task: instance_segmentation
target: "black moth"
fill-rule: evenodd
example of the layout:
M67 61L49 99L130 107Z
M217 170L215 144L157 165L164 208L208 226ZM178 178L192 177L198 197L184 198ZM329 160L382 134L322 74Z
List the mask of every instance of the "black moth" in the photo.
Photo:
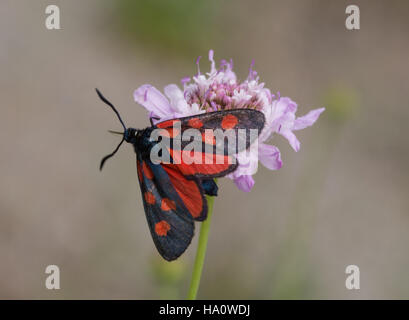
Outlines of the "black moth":
M96 89L98 95L102 101L112 108L123 127L123 132L109 131L122 135L122 139L113 152L102 159L100 165L101 171L106 160L115 154L124 141L133 145L136 155L137 170L146 217L153 240L157 249L163 258L169 261L176 259L184 252L189 245L194 234L194 221L202 221L206 219L207 213L207 202L204 194L215 196L219 190L213 178L222 177L234 171L238 165L233 158L235 154L247 148L257 139L257 135L252 140L250 135L240 136L239 130L243 128L247 134L252 129L256 130L257 134L262 131L265 123L264 113L251 109L237 109L217 111L186 117L163 121L154 125L151 118L151 126L144 129L127 128L115 107ZM182 156L189 141L182 141L177 150L173 139L179 138L187 129L197 129L202 135L203 152L198 155L203 159L212 159L214 163L185 163ZM152 161L150 156L152 148L159 142L150 140L151 133L156 129L166 130L168 134L171 161L159 163ZM236 133L237 139L235 149L228 148L227 142L223 141L221 149L216 147L215 139L210 134L210 140L208 133L218 129ZM181 130L174 130L176 123ZM224 163L218 163L217 159L222 159ZM239 139L245 139L241 144Z

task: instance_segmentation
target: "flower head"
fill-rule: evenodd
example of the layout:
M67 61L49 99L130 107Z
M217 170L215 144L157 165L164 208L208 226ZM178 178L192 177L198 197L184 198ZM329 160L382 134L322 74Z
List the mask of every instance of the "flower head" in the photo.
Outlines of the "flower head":
M175 83L164 87L165 97L159 90L148 84L143 85L133 92L135 101L145 107L149 112L151 117L157 117L161 121L174 118L221 110L242 108L255 109L265 114L266 124L258 139L258 143L253 144L248 151L244 151L236 156L240 166L227 177L233 179L238 188L247 192L251 190L254 184L254 180L252 176L256 173L259 161L267 168L271 170L278 170L283 166L279 149L275 146L265 143L275 132L288 140L292 148L297 152L300 148L300 143L293 132L312 125L326 108L315 109L301 117L296 118L297 104L288 97L281 97L279 92L276 96L260 82L257 73L253 68L254 62L250 66L248 77L244 81L239 82L233 70L233 62L222 60L217 70L213 50L209 50L209 58L211 65L210 73L202 74L199 67L200 56L197 61L198 73L191 78L182 78L183 92Z

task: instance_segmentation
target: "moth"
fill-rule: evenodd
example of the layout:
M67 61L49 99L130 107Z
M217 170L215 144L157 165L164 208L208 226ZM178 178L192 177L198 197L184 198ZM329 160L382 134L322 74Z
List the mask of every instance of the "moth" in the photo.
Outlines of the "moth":
M216 196L219 190L213 178L222 177L236 170L238 164L235 160L236 154L250 147L264 127L265 119L263 112L252 109L236 109L217 111L163 121L155 124L150 118L151 126L144 129L137 129L126 126L116 108L96 89L99 98L115 112L123 128L123 132L111 131L109 132L122 135L122 139L114 151L103 158L100 164L101 171L105 162L117 152L124 141L133 145L136 155L136 166L146 217L155 246L162 257L170 262L182 255L190 244L194 234L194 222L206 220L208 208L205 195ZM167 147L163 152L169 153L169 161L156 162L152 157L153 148L158 146L159 141L151 138L156 129L164 132L163 139L167 139ZM202 147L200 152L195 152L194 159L199 161L186 161L185 155L190 155L193 150L186 150L191 140L180 139L194 128L201 138L199 142ZM231 140L227 139L217 140L212 132L233 133L235 142L231 148ZM256 134L249 134L252 129Z

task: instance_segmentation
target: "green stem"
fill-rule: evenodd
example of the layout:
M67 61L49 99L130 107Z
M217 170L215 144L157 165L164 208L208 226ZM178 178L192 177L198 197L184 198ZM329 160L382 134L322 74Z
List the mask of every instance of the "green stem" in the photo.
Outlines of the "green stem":
M206 196L207 200L208 207L208 211L206 220L202 222L200 230L199 241L195 260L193 270L189 291L187 299L190 300L196 300L197 294L200 283L206 252L209 232L215 197L211 196Z

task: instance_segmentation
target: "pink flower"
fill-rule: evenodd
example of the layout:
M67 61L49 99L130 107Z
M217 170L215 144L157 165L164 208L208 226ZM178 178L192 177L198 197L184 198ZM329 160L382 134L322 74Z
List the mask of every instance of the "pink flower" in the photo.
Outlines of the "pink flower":
M325 108L315 109L301 117L296 118L297 104L289 98L272 95L269 89L264 88L264 83L259 83L259 78L251 65L247 79L239 83L233 69L233 63L222 60L218 70L213 57L213 50L209 50L209 58L211 65L210 73L202 74L199 68L199 59L197 60L198 74L191 78L182 78L183 92L176 84L170 84L164 88L165 96L158 90L152 86L147 84L140 87L133 93L135 101L145 107L149 112L151 117L156 117L162 121L168 119L227 109L248 108L259 110L265 114L266 120L265 127L259 136L258 143L254 143L250 149L236 155L240 166L227 177L233 179L238 188L247 192L251 190L254 185L254 180L252 176L256 173L259 161L267 168L271 170L279 170L282 166L280 150L275 146L264 143L275 133L285 137L296 152L300 149L300 143L293 132L313 125Z

